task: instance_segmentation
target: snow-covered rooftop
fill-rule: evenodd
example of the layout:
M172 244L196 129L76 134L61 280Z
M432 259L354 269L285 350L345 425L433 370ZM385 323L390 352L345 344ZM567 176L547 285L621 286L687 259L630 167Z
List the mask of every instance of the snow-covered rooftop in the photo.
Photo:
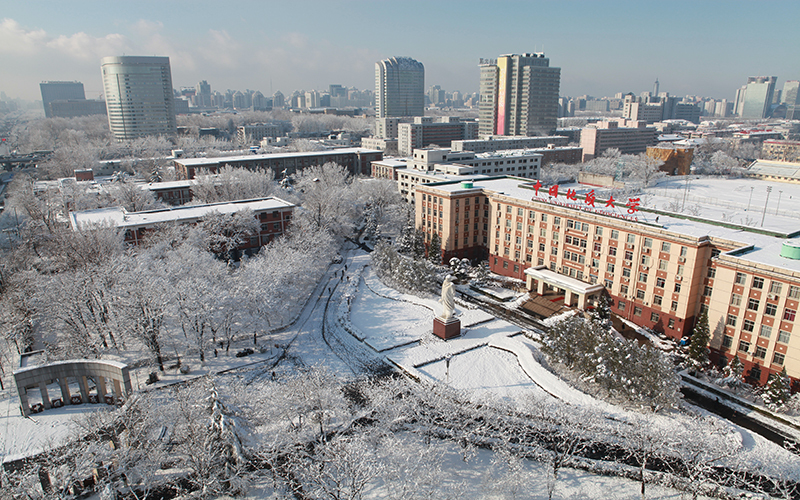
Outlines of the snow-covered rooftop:
M533 189L535 181L514 177L475 179L471 190L456 182L426 185L431 188L453 193L475 191L483 189L521 200L548 203L557 200L559 206L583 210L585 194L593 190L597 198L598 215L626 219L635 224L646 224L654 229L698 239L713 238L730 242L739 249L747 249L736 253L736 257L750 262L779 267L800 273L800 261L780 256L783 243L788 239L800 245L800 184L772 182L750 178L732 179L717 177L696 178L692 176L687 184L685 177L672 177L662 180L657 186L642 190L641 194L629 195L622 199L620 194L609 189L579 184L559 185L559 197L550 199L546 186L540 189L538 197ZM639 197L641 210L635 213L635 220L631 220L626 203L628 197ZM577 202L571 202L564 197L568 188L576 191ZM609 196L615 196L615 207L603 207ZM768 185L772 187L771 193L766 192Z
M105 224L117 227L137 227L166 222L184 222L195 221L212 212L218 212L227 214L249 209L255 212L274 210L293 207L294 205L278 198L270 197L256 200L244 200L203 205L187 206L140 212L127 212L123 207L113 207L69 213L72 230L77 230Z
M224 156L212 158L194 158L186 159L184 158L176 159L175 162L186 166L200 166L212 164L222 164L232 162L253 161L278 158L292 158L308 156L331 156L354 153L380 153L382 151L363 148L341 148L323 151L263 154L257 154L233 156Z

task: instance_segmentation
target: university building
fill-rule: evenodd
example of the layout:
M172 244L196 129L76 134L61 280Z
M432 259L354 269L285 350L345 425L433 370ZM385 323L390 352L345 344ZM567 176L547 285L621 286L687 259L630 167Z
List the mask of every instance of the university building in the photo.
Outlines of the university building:
M313 166L319 166L329 162L335 163L345 168L352 175L371 175L371 162L383 159L383 151L360 148L339 148L323 151L232 156L211 158L181 158L174 160L174 164L177 176L181 179L193 179L198 172L204 169L209 173L217 173L219 169L227 165L236 168L244 168L252 170L263 169L272 169L275 173L276 177L280 177L285 170L286 175L291 175L305 168Z
M261 199L233 201L202 205L173 207L165 209L137 212L127 212L123 207L113 207L69 213L70 225L74 231L89 229L107 225L125 230L125 242L134 245L142 243L147 233L166 223L181 224L196 224L209 214L214 213L232 214L242 210L251 210L260 224L260 232L252 236L249 241L237 250L248 253L268 243L285 232L291 220L295 205L274 197Z
M749 381L764 384L770 372L779 372L785 367L796 389L800 391L800 331L792 332L800 296L800 233L786 234L674 216L668 213L644 212L638 198L614 199L596 194L591 186L544 186L536 181L511 176L416 185L416 224L429 238L436 232L441 238L443 258L488 258L491 271L526 281L530 291L542 294L545 289L563 293L566 305L586 308L599 293L607 293L615 315L675 338L690 335L702 310L707 310L713 338L710 345L715 362L729 362L735 354L743 362Z

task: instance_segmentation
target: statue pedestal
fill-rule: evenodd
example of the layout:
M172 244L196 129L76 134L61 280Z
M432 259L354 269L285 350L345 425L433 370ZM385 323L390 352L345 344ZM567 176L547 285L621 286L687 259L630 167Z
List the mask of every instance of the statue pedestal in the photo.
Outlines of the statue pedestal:
M433 334L445 340L460 336L461 332L461 328L460 319L452 317L446 321L436 316L433 323Z

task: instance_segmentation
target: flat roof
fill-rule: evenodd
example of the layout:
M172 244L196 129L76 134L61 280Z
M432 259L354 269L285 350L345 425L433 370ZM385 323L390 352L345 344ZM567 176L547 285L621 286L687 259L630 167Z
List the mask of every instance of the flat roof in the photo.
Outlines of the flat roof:
M186 206L139 212L127 212L123 207L113 207L69 213L70 223L74 230L89 228L105 224L120 228L131 227L137 227L166 222L178 222L198 220L209 213L216 212L229 214L249 209L255 212L274 210L294 207L294 205L281 199L273 197L263 198L264 199L243 200L202 205Z
M568 290L576 292L584 295L604 289L604 285L587 283L571 277L552 271L545 266L538 266L525 269L524 273L536 279L541 279L546 282Z
M173 160L177 163L186 166L199 166L213 164L271 159L278 159L295 158L309 156L320 156L363 153L381 153L383 151L363 148L339 148L330 150L310 152L276 153L228 156L211 158L181 158Z

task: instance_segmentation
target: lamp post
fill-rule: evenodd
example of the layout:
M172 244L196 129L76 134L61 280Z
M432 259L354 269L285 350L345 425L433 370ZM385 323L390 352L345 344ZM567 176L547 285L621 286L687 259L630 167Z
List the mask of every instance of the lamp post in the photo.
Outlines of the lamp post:
M754 187L755 186L751 186L751 193L749 198L748 205L746 211L748 211L750 207L753 193Z
M777 204L776 211L775 215L777 216L778 214L779 208L782 192L782 190L779 190L779 196Z
M772 188L772 186L768 186L766 189L767 193L767 196L765 201L764 210L763 208L762 216L761 227L763 227L766 211L767 206L769 197L769 193L771 192Z

